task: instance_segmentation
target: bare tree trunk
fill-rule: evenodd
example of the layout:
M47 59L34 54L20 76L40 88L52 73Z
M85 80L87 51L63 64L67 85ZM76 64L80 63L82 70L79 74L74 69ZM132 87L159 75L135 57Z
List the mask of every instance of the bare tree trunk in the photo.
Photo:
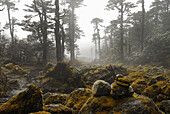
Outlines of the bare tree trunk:
M12 47L14 42L14 37L12 27L10 14L10 9L7 5L8 17L10 30L10 33L12 41Z
M101 58L101 54L100 43L100 36L99 31L98 24L96 24L97 30L98 42L98 48L99 56L99 60Z
M144 44L144 35L145 21L145 11L144 4L144 0L142 0L142 22L141 29L142 27L141 34L141 52L143 52Z
M61 53L62 51L61 56L62 61L64 61L64 53L65 47L64 49L65 45L64 47L65 39L65 34L63 26L61 26L62 36L62 46L61 50L62 48Z
M71 61L75 60L75 51L74 38L75 34L74 36L75 32L74 34L75 30L74 16L74 9L75 11L74 5L71 5L72 10L71 15Z
M121 12L120 10L121 14L121 18L120 21L121 19L120 26L120 38L121 36L120 43L121 46L120 51L120 59L122 63L124 60L124 51L123 46L124 48L123 43L124 37L123 36L124 32L123 31L123 12L124 14L123 7L123 0L120 1L122 1L121 4Z
M55 19L55 33L56 47L56 55L57 61L61 61L61 39L59 31L60 22L58 21L60 20L59 13L59 0L55 0L55 4L56 8L55 13L56 18Z

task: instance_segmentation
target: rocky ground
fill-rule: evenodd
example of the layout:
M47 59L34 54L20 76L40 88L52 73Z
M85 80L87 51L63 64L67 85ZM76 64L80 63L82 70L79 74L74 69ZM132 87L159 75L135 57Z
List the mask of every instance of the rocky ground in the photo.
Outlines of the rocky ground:
M139 66L124 66L120 64L118 65L108 65L104 66L100 65L76 67L71 66L67 63L60 62L55 66L49 62L44 68L28 67L21 67L12 64L12 63L5 65L1 67L0 90L0 113L5 114L45 114L68 113L73 113L77 114L86 113L111 113L115 114L120 113L132 114L134 113L141 114L145 113L150 114L166 114L170 113L170 70L161 67Z

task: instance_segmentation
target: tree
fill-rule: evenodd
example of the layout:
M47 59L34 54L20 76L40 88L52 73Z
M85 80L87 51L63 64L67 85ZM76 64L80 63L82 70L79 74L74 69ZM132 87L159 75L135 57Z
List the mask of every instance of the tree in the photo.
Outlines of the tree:
M69 4L69 8L71 8L70 16L71 18L70 17L71 20L69 25L70 25L69 29L70 27L70 47L71 61L75 60L75 43L74 45L75 41L75 19L76 21L75 16L75 9L80 7L83 6L83 1L85 0L66 0L66 4L67 2Z
M124 62L122 61L124 61L124 16L126 12L128 14L130 11L130 9L135 7L136 6L132 3L130 2L125 2L125 0L109 0L108 3L108 5L106 6L108 10L114 10L116 8L120 14L119 13L120 20L120 24L119 22L120 26L120 61Z
M52 1L50 0L45 0L47 1L41 0L34 0L33 3L34 4L28 5L25 6L29 8L23 10L31 13L34 15L27 15L26 18L27 19L26 22L27 23L26 26L25 30L31 31L35 33L36 31L41 42L43 51L43 63L46 64L47 62L47 56L48 40L47 35L48 37L48 33L52 33L48 30L50 25L49 24L49 20L51 20L51 16L47 14L53 12L51 11L52 3L51 5ZM34 21L34 24L36 23L37 26L33 25L32 26L30 21L35 17L39 16L37 17L39 17L39 21L37 22ZM34 26L33 28L30 27ZM41 39L42 36L42 41ZM27 26L28 25L30 26Z
M136 3L141 3L142 8L142 12L141 17L142 18L141 25L141 36L140 41L141 53L143 51L144 47L144 36L145 22L145 0L140 0Z
M103 22L103 20L99 18L93 18L91 22L93 25L94 23L94 31L98 30L97 31L96 35L97 33L98 45L99 59L101 58L101 54L100 41L100 35L99 30L100 32L99 25L99 24Z
M4 0L0 1L0 3L3 5L1 6L6 6L7 7L8 17L9 24L10 32L12 42L12 46L14 42L14 33L12 32L14 32L12 28L11 17L11 12L10 14L11 9L13 11L18 10L18 8L15 8L15 3L13 1L9 0Z

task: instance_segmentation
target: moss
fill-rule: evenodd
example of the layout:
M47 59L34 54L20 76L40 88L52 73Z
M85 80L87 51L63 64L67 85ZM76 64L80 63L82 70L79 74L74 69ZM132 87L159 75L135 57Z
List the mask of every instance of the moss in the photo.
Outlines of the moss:
M65 104L67 96L66 94L57 94L59 95L50 96L43 102L47 105L48 104Z
M145 80L146 79L137 79L136 81L132 83L132 85L134 92L139 93L137 94L141 94L144 90L146 87L147 89L147 84Z
M170 98L170 83L166 83L162 88L161 86L161 92L166 95Z
M14 65L12 69L12 72L10 73L17 74L21 74L19 75L28 74L28 71L27 70L23 70L19 65Z
M5 68L10 69L12 69L14 65L13 63L9 63L5 65Z
M163 101L157 104L157 105L161 111L162 110L164 112L166 113L164 114L169 114L170 113L170 109L169 106L170 108L170 104L169 100L163 100Z
M50 112L42 111L38 111L40 112L28 113L31 114L52 114Z
M75 90L72 92L70 94L67 99L66 103L66 107L67 106L73 109L74 110L76 111L74 112L78 112L79 110L90 96L92 96L92 91L91 90L86 88L87 89L83 88L78 88L80 89Z
M154 84L153 85L148 87L144 90L142 94L146 96L147 96L155 101L156 101L156 97L161 93L161 89L158 85Z
M25 114L33 112L41 111L42 109L42 94L41 90L39 90L36 86L32 85L30 85L27 90L24 91L19 93L19 94L15 96L8 101L2 105L0 107L0 113L7 114Z
M89 112L94 113L99 113L103 112L108 113L112 111L114 109L116 109L116 106L121 103L126 101L127 99L116 100L111 97L107 96L95 97L91 96L93 97L90 97L80 110L81 113L91 113Z

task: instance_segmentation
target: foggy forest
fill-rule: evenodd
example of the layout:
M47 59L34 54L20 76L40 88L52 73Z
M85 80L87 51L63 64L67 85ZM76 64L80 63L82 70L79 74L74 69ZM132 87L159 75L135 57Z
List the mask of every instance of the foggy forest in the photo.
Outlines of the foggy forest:
M170 112L170 0L91 0L9 0L0 0L0 114L169 114Z

